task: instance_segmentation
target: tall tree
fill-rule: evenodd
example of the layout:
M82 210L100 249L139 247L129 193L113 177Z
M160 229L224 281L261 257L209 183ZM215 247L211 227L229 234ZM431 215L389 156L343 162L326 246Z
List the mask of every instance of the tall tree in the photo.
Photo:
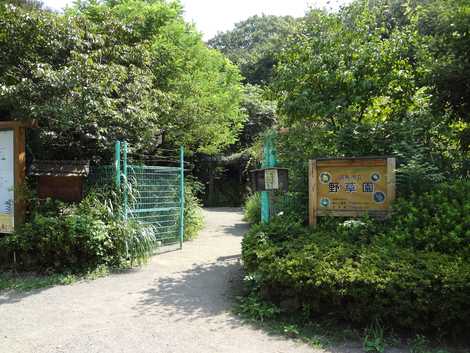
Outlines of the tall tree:
M260 16L254 16L236 24L234 29L218 34L208 42L209 46L218 49L223 53L233 62L239 66L242 74L245 78L246 82L252 84L266 84L270 82L272 77L272 70L276 63L276 56L282 49L288 37L293 31L298 21L292 17L288 16L271 16L264 15Z
M183 20L179 2L123 0L106 3L81 2L64 15L4 4L0 6L0 49L3 54L0 60L0 109L2 116L17 119L37 119L42 127L37 150L49 154L62 155L65 151L68 156L101 158L111 153L112 142L116 139L127 139L135 148L148 149L155 145L155 138L163 132L172 143L184 143L197 150L213 154L236 141L237 135L243 124L244 116L239 107L242 91L238 69L218 52L206 47L197 31Z
M465 161L469 159L463 132L468 130L468 118L459 111L467 107L468 58L461 54L468 49L469 17L468 2L434 1L358 0L338 13L311 12L299 31L289 42L288 49L283 52L277 71L274 87L283 117L283 124L290 128L290 134L284 139L286 158L298 166L297 170L304 170L305 166L299 165L299 155L304 160L316 155L398 155L403 162L400 169L414 181L413 188L433 184L423 182L440 180L458 171L466 174ZM452 77L458 77L457 85L452 85Z

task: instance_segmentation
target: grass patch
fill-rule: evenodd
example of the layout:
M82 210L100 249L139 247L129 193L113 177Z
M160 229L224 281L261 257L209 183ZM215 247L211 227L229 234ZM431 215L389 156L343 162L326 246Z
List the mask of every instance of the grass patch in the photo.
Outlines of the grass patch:
M326 348L329 346L343 344L359 340L361 336L358 332L345 324L340 323L327 318L323 318L316 321L307 320L301 315L286 315L276 306L260 298L255 292L251 292L250 294L238 297L233 311L246 322L264 330L271 334L280 335L291 338L296 338L316 348Z
M91 280L108 275L110 272L107 267L102 266L92 271L80 274L64 273L56 273L47 275L43 275L32 273L24 273L6 272L0 273L0 291L6 291L27 292L32 290L50 287L60 285L69 285L81 280Z
M362 347L362 352L387 352L391 347L407 353L470 353L470 347L464 343L448 344L444 342L436 342L422 335L408 336L389 330L379 321L373 322L369 327L363 328L356 327L349 323L325 315L314 320L301 313L290 314L285 313L275 305L261 298L255 290L243 296L238 297L233 311L246 322L271 334L298 339L315 348L326 349L337 346L353 347L357 348Z

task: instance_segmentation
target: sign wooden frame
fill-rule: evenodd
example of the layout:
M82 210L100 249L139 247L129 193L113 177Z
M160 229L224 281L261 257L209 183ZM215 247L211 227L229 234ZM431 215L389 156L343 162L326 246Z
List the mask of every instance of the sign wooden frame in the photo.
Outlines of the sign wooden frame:
M318 216L357 217L367 214L380 218L384 218L389 216L391 212L390 205L395 199L396 195L396 178L395 174L396 164L396 159L392 157L364 157L360 158L318 159L309 161L309 225L316 225ZM320 182L319 170L323 170L327 168L332 171L336 169L340 169L344 170L350 168L353 170L370 169L378 168L385 169L385 193L388 207L383 207L379 210L365 207L338 209L331 209L321 208L319 204ZM353 195L349 193L350 198L354 199Z
M13 131L14 137L13 136L14 146L13 156L14 166L14 224L15 226L22 223L24 220L25 207L24 203L19 196L19 190L23 185L25 180L26 170L25 136L26 128L32 128L37 126L36 122L4 121L0 121L0 130L5 131Z
M281 191L288 192L288 168L269 167L271 168L256 169L251 171L251 178L253 190L257 192L272 191ZM270 174L275 176L272 185L266 180L268 175Z

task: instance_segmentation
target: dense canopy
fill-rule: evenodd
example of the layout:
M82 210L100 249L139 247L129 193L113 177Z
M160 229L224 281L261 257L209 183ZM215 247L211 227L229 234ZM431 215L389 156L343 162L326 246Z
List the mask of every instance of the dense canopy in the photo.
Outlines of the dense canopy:
M273 86L285 126L290 128L290 134L284 141L285 158L305 170L305 165L299 166L299 156L304 156L300 163L313 156L395 155L401 160L401 177L408 176L414 183L413 187L418 187L450 177L468 175L469 141L470 63L468 57L470 42L470 6L468 1L416 0L359 0L335 14L315 10L310 12L297 32L288 43L279 60Z
M0 4L0 50L3 54L0 63L0 111L3 119L37 119L42 128L34 149L36 153L42 153L50 157L66 150L69 155L102 157L110 152L114 139L126 139L137 149L151 149L162 134L169 143L183 143L201 152L214 153L236 141L238 132L243 125L244 117L239 108L242 92L238 69L220 53L207 47L193 26L184 22L179 2L130 0L100 2L83 1L62 15L27 6Z

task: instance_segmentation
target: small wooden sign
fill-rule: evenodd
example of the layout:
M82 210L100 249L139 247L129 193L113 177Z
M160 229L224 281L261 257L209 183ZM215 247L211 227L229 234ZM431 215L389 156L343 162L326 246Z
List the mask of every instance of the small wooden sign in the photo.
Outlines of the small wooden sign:
M83 187L84 185L84 178L89 175L89 161L59 160L36 160L32 162L28 175L38 177L38 196L40 199L51 198L61 200L67 202L78 202L82 200L84 195Z
M320 159L309 161L309 223L314 226L318 216L358 217L367 214L373 217L384 218L390 214L391 204L395 198L395 172L396 162L395 158L377 157L368 157L366 158Z
M288 190L288 170L284 168L276 168L268 168L253 170L252 172L253 189L258 192L265 191L273 191L277 190L286 191Z

